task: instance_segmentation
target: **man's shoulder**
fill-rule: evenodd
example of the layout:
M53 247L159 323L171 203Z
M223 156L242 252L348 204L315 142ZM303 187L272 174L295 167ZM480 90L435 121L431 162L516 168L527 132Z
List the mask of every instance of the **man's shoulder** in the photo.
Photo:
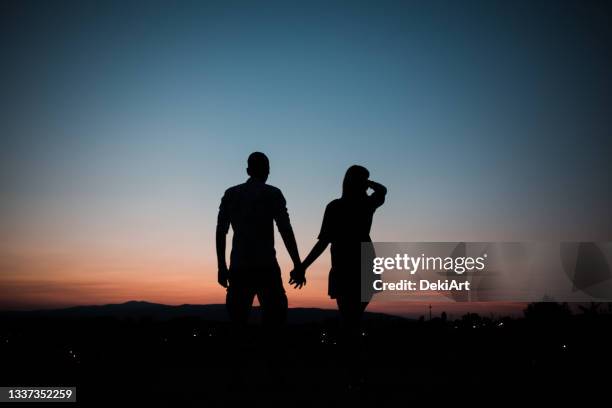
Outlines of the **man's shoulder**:
M225 196L231 196L237 194L244 191L250 190L254 187L274 196L282 197L282 193L280 189L274 186L268 184L262 183L255 185L257 186L245 182L228 188L225 192Z
M225 190L225 195L228 196L240 191L241 190L243 189L246 183L240 183L242 184L235 185L230 187Z
M282 197L282 193L281 190L277 187L268 184L264 184L264 188L269 192L276 195L281 195Z
M264 194L269 202L273 203L277 203L279 205L286 205L286 201L280 189L274 186L268 184L264 184L263 188L264 190Z

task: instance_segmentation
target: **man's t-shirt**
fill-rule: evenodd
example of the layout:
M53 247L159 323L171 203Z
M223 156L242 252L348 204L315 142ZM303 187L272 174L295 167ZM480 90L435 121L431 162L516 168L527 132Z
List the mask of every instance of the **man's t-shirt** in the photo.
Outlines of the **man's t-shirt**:
M247 270L278 270L278 265L275 254L274 243L274 222L275 220L279 231L291 230L290 222L285 200L280 190L261 181L250 178L247 182L230 188L225 193L220 203L217 225L224 233L228 232L230 224L233 230L233 237L230 261L230 271L235 275Z

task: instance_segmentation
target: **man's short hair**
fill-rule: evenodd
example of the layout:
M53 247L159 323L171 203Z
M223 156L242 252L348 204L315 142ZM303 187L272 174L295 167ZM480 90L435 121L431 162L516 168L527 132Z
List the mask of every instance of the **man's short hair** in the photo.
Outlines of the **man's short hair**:
M269 168L269 160L267 156L263 153L261 152L254 152L249 155L248 160L248 167L252 169L258 169L264 167Z

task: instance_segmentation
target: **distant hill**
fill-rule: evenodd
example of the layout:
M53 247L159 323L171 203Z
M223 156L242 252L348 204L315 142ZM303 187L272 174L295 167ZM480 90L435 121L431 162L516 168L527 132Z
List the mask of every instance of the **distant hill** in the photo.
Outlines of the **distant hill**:
M228 316L224 304L193 305L189 304L173 306L142 301L129 301L119 304L81 306L59 309L24 311L8 311L0 312L0 317L50 317L73 318L94 317L141 318L148 317L160 320L166 320L181 317L196 317L211 321L228 321ZM290 308L288 314L288 322L298 324L321 321L338 318L338 310L314 308ZM398 319L403 320L402 318L385 314L366 312L365 319L388 320ZM258 307L253 307L252 318L256 320L260 318L260 311Z

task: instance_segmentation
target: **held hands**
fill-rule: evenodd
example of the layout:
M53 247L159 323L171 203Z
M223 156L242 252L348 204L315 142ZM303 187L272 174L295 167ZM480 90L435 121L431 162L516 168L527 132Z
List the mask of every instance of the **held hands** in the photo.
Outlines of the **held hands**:
M295 265L293 270L290 273L290 277L289 284L294 286L295 289L301 289L305 284L306 286L305 270L301 264L299 265Z

